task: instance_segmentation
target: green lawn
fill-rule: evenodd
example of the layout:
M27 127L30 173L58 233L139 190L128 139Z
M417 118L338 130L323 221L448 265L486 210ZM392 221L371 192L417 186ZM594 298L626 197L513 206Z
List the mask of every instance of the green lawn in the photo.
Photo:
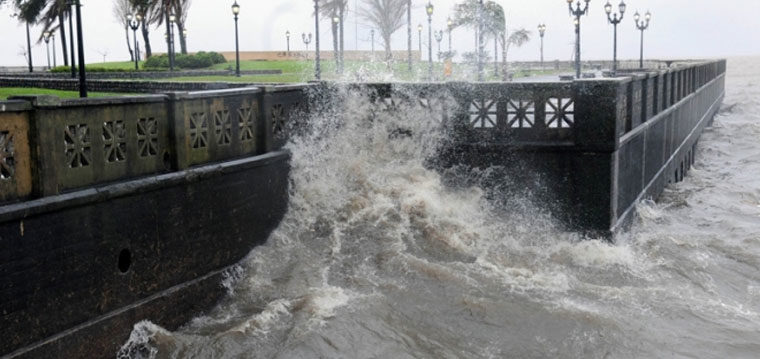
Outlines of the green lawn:
M0 88L0 100L4 100L9 97L16 96L43 95L53 95L62 98L75 98L79 97L78 91L65 91L48 89L38 88ZM126 96L129 94L89 92L88 97L103 97Z
M282 70L282 75L245 75L239 78L234 76L194 76L159 80L166 81L201 82L241 82L264 83L287 83L306 82L314 79L314 60L276 60L274 61L241 61L241 71L256 70ZM345 79L364 81L386 81L391 79L399 81L415 81L426 80L428 76L428 62L413 62L413 69L410 73L406 61L394 62L389 69L385 63L380 61L351 61L347 60L345 64ZM453 76L446 80L459 81L473 78L475 69L468 65L455 63L452 70ZM322 78L326 80L333 80L339 77L336 71L336 63L332 60L321 61ZM89 65L95 67L133 69L133 62L120 62L96 63ZM519 70L514 74L514 78L557 74L555 70L533 71L525 71ZM235 70L235 61L215 65L206 70ZM493 73L493 64L486 64L486 81L500 80ZM433 72L437 79L442 79L443 63L433 62Z

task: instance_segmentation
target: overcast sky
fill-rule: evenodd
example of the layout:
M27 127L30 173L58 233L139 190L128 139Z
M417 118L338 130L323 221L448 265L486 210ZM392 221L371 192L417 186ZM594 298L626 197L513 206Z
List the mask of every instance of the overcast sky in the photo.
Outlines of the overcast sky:
M634 25L633 14L637 9L644 13L648 9L654 14L650 27L645 34L646 56L650 58L700 58L751 55L760 55L760 0L627 0L628 9L623 23L619 25L619 58L638 58L639 34ZM284 50L286 30L294 34L291 40L291 49L304 49L299 34L313 31L313 2L309 0L238 0L241 7L240 21L241 51ZM546 23L545 58L568 60L572 54L574 37L572 23L565 0L495 0L507 9L509 29L524 27L533 32L534 40L510 53L510 60L533 60L539 57L539 44L536 27L540 23ZM113 0L82 0L86 57L88 62L101 62L105 53L107 61L128 60L124 30L112 14ZM234 50L234 25L230 8L231 0L194 0L187 23L189 50ZM582 19L583 59L610 59L612 52L612 26L608 24L603 8L605 0L591 0L589 14ZM25 45L24 26L11 16L13 10L6 5L0 11L0 66L23 65L22 49ZM346 50L369 49L371 26L354 11L357 4L361 12L362 0L349 0L350 10L345 31ZM432 0L435 7L432 26L436 29L445 29L446 19L457 0ZM453 32L454 49L460 52L473 50L473 33L462 28ZM413 0L414 43L417 47L417 24L427 25L423 0ZM152 30L151 41L155 52L165 52L164 29ZM406 29L402 28L394 34L394 49L406 49ZM33 46L35 65L45 64L45 43ZM323 48L332 46L329 21L324 19L322 29ZM36 39L41 29L32 27L32 38ZM382 47L376 38L376 50ZM60 61L60 41L57 45Z

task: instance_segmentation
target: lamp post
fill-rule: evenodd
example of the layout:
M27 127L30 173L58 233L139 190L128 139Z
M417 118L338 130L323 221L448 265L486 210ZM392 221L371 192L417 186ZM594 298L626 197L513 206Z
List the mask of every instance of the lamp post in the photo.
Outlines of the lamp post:
M315 76L316 80L320 80L321 78L320 49L320 44L319 21L319 0L314 0L314 4L315 12L314 10L315 22L315 50L316 54L315 61Z
M422 54L422 32L423 28L422 24L419 24L417 28L418 32L418 44L420 55Z
M540 65L543 70L544 67L544 38L546 29L546 25L544 24L538 24L538 29L541 41L540 50Z
M290 49L290 30L286 31L286 51L287 55L289 55Z
M83 38L83 34L81 16L81 4L79 0L70 0L76 11L77 31L78 54L79 72L79 87L80 97L85 98L87 97L86 68L84 52Z
M432 46L432 16L434 9L434 7L430 1L426 6L426 12L428 16L428 42L429 46L428 47L429 67L428 72L429 78L431 81L433 77Z
M634 17L636 23L636 27L640 30L641 34L640 47L640 69L644 68L643 62L644 54L643 56L644 48L643 44L644 40L644 31L648 28L651 18L651 14L648 10L645 16L645 21L640 21L640 16L637 10Z
M437 42L438 48L438 52L437 54L439 62L441 59L441 42L443 39L443 31L441 30L437 31L436 31L434 35Z
M452 56L452 41L451 34L453 26L453 22L449 17L447 20L448 40L448 47L449 57Z
M46 32L43 33L43 39L46 44L47 67L48 71L49 70L51 69L50 52L49 45L50 37L50 33L46 31Z
M626 7L625 1L621 0L619 7L619 14L617 13L612 14L613 5L608 1L605 6L605 11L607 14L608 22L613 25L614 31L613 54L613 66L612 70L614 74L618 69L617 61L617 25L623 20Z
M182 33L182 37L186 43L187 46L187 40L188 30L187 28L183 28Z
M575 9L573 6L573 0L566 0L568 4L570 15L575 17L574 21L576 37L575 65L576 69L576 78L581 78L581 56L580 33L580 20L582 16L588 14L589 4L590 0L585 0L585 7L581 5L581 0L578 0Z
M238 16L240 11L240 7L236 1L235 1L231 8L234 16L235 26L235 37L236 59L236 77L241 77L240 70L240 64L239 47L238 24Z
M177 17L173 14L169 14L169 28L168 35L169 53L170 71L174 71L175 60L174 41L174 25Z
M142 20L142 16L138 14L134 16L128 13L127 18L130 27L133 31L133 38L135 53L134 59L135 65L135 71L139 70L139 59L137 47L137 38L136 32L138 29Z
M55 34L52 30L50 33L51 42L52 42L53 66L54 68L57 67L56 53L55 40Z
M312 33L310 33L307 35L306 33L302 33L302 40L303 42L306 46L306 58L308 59L309 44L312 42Z

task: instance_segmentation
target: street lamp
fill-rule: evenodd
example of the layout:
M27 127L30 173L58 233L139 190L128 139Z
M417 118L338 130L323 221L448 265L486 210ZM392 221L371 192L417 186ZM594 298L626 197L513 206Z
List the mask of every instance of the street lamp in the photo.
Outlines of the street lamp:
M290 35L291 35L289 30L287 31L286 32L286 52L289 56L290 48Z
M453 22L450 17L447 20L448 40L448 48L449 56L452 56L452 41L451 34L453 26Z
M175 58L174 43L174 25L177 17L173 14L169 14L169 30L167 34L168 38L169 58L170 67L170 71L174 71L174 62Z
M617 62L617 25L623 20L626 7L624 0L621 0L619 7L619 14L617 13L612 14L613 7L609 0L608 1L605 6L605 10L609 23L613 25L614 30L613 61L613 67L612 69L613 73L616 72L618 67Z
M541 41L540 52L540 63L542 70L544 66L544 38L546 29L546 25L544 24L538 24L538 29Z
M421 57L422 51L422 32L423 28L422 24L419 24L417 28L418 32L418 44L420 55Z
M236 59L236 77L241 77L240 70L240 64L239 47L238 24L238 16L240 12L240 7L236 1L235 1L231 8L234 16L235 26L235 37Z
M139 70L139 60L137 46L137 38L136 32L138 29L142 20L142 16L138 14L134 16L132 14L128 14L127 19L130 27L133 31L134 53L135 71Z
M308 61L308 57L309 45L312 41L312 33L310 33L309 32L308 37L306 33L302 33L302 40L303 42L306 46L306 58Z
M644 49L643 45L644 39L644 31L648 28L651 18L651 14L648 10L645 16L645 21L640 21L640 16L637 10L634 17L636 23L636 27L641 31L640 50L640 69L643 69L643 53Z
M50 35L52 45L52 49L53 57L52 55L53 61L53 66L54 68L57 67L56 54L55 38L55 34L53 30L52 32L51 30Z
M443 39L443 31L441 30L434 32L435 39L437 42L438 48L438 52L437 54L439 62L441 59L441 42Z
M428 45L429 65L429 77L431 81L433 77L432 49L432 16L434 9L434 7L430 1L426 6L426 12L428 16L428 41L429 47Z
M79 68L79 87L80 97L85 98L88 96L86 78L86 68L84 50L82 25L81 16L81 4L79 0L67 0L66 5L75 6L77 27L78 58ZM72 34L72 50L73 48L73 32ZM73 69L74 64L72 60L72 69ZM74 74L74 70L72 70L72 76ZM73 50L72 55L73 57Z
M578 0L575 8L573 8L573 0L566 0L568 4L570 15L575 17L574 21L576 37L575 65L576 69L576 78L581 78L581 56L580 33L580 22L581 16L588 14L589 4L590 0L585 0L585 7L583 7L580 0Z
M49 45L50 37L50 33L46 31L44 32L43 33L43 39L46 44L47 67L49 71L51 69L50 52Z

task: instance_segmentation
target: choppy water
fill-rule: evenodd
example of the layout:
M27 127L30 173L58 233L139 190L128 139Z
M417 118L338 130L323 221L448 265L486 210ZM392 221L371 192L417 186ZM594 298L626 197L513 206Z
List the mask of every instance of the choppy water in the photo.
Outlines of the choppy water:
M684 182L671 186L657 203L641 203L638 223L615 244L581 239L555 229L552 219L537 206L517 199L507 209L491 207L477 188L453 189L443 185L440 176L422 166L440 134L422 108L368 122L361 95L348 95L343 109L318 119L313 136L301 138L290 145L293 155L291 210L268 244L253 251L228 283L231 295L214 310L172 333L147 322L137 323L128 347L144 346L142 353L158 357L245 358L757 358L760 352L760 58L730 60L724 109L702 138L696 165ZM414 137L391 137L387 133L401 124L413 129Z

